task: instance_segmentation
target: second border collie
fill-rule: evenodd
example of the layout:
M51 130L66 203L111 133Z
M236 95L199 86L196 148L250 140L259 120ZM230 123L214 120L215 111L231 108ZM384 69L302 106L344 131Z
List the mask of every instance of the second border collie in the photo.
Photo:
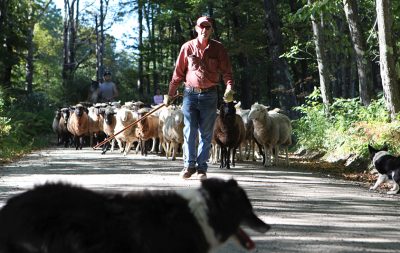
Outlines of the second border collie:
M257 217L245 192L233 179L227 181L213 178L202 181L200 189L192 189L179 192L175 191L143 191L126 194L97 192L80 187L59 183L42 185L9 199L7 203L0 211L0 253L69 253L73 252L88 253L205 253L215 249L231 237L235 237L244 248L251 249L255 247L254 243L239 225L246 225L256 231L263 233L269 230L270 226Z
M388 148L386 146L381 149L376 149L369 145L368 146L370 157L374 166L379 174L378 178L374 186L371 187L370 190L374 190L381 184L388 180L393 180L393 187L386 194L398 194L400 187L399 188L400 178L400 158L392 155L388 152Z

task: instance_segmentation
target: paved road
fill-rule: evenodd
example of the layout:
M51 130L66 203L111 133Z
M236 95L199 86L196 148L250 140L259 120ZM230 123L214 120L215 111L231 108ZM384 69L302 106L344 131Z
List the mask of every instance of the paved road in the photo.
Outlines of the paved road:
M271 225L272 229L263 236L249 231L257 246L256 252L400 252L400 196L389 196L375 192L369 192L367 188L356 183L328 178L322 178L311 172L290 168L262 168L259 163L246 162L238 164L233 170L221 170L214 166L209 169L208 177L235 178L247 192L256 211L263 220ZM199 186L199 180L181 180L177 176L182 166L182 160L172 162L153 154L145 158L138 155L130 154L125 157L116 152L102 155L97 151L87 148L81 151L70 149L55 148L57 149L38 151L16 162L0 168L0 206L5 204L6 199L24 190L45 182L64 181L99 190L125 191L143 189L181 189ZM232 242L220 249L217 253L245 253Z

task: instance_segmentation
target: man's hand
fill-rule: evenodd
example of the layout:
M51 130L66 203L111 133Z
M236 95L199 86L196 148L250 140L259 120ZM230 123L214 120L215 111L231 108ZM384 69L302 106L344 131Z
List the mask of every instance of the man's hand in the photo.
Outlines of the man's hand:
M167 95L164 95L164 99L163 103L167 106L171 105L173 101L171 95L170 97L167 93Z
M233 101L233 97L235 92L231 89L226 89L224 94L223 99L226 103L232 102Z

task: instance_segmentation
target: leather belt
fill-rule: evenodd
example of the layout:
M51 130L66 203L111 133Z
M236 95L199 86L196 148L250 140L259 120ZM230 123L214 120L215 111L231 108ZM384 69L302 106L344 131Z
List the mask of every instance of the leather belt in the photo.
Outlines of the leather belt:
M185 86L185 90L191 92L199 93L203 93L212 91L217 90L217 86L216 85L206 88L198 88L189 86Z

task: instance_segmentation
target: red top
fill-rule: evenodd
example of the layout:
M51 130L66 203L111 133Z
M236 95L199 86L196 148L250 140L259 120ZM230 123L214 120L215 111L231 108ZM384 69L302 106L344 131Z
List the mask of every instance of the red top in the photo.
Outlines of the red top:
M187 42L182 46L176 62L176 66L169 87L169 96L174 96L178 87L182 81L188 86L198 88L208 88L216 85L219 83L221 74L225 84L233 86L233 80L232 69L227 52L221 43L215 40L210 39L208 44L204 51L200 49L200 44L197 38Z

